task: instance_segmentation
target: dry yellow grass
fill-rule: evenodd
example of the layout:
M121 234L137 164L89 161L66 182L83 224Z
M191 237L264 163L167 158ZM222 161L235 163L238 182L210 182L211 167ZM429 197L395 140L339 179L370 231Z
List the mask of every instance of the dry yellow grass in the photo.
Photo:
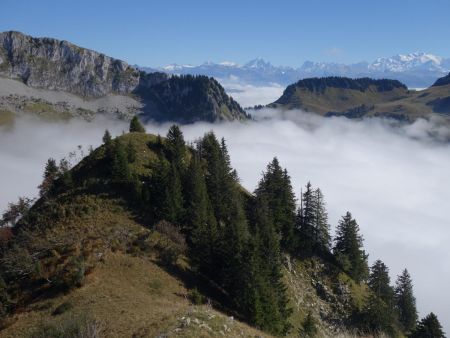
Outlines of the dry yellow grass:
M84 286L74 290L68 294L53 299L40 301L30 305L24 312L15 315L13 324L0 333L0 337L29 337L36 329L45 325L57 325L71 317L75 318L85 316L94 319L101 324L104 337L153 337L165 334L169 336L190 337L216 337L220 336L235 337L270 337L261 332L230 318L207 306L193 306L187 298L187 290L181 281L176 279L154 263L147 257L134 257L121 253L109 253L104 260L88 277ZM66 301L74 306L61 315L53 316L52 313L56 307Z

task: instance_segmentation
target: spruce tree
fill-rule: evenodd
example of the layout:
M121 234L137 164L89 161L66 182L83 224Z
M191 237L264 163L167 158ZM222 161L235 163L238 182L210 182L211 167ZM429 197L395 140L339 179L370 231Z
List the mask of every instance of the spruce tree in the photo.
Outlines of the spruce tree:
M125 146L123 144L119 139L115 139L114 144L112 155L111 168L111 177L114 181L119 182L126 182L130 179L131 175L129 166L128 162L128 158Z
M299 235L300 253L305 256L310 256L314 254L314 249L316 245L315 240L317 238L315 226L315 205L314 192L312 186L309 181L306 186L305 192L302 193L300 207L297 216L297 226Z
M303 321L302 326L299 331L300 337L311 338L312 338L316 337L318 332L317 323L313 316L311 312L308 312L308 313L304 320Z
M242 193L239 189L236 173L231 166L225 142L219 143L215 135L211 132L206 134L197 144L197 151L205 164L205 179L208 193L217 223L218 242L215 252L215 267L210 272L214 277L229 293L232 299L237 302L245 279L248 273L244 267L249 238L249 233L247 221L242 199Z
M135 162L137 157L137 153L136 149L131 141L132 140L130 140L127 145L127 158L129 163L133 163Z
M283 170L279 164L278 159L275 157L267 166L266 170L255 191L255 195L258 197L263 197L268 200L269 211L276 230L281 236L281 245L283 249L290 250L294 249L294 233L296 218L295 209L296 211L295 197L287 170Z
M299 237L299 247L300 253L306 256L316 255L321 256L329 252L331 244L330 227L328 223L328 215L325 206L324 197L320 189L318 188L314 190L310 182L308 182L304 193L302 193L301 203L297 217L297 226Z
M288 307L288 300L286 292L286 288L283 282L282 265L282 258L280 244L280 234L277 232L272 219L268 200L263 196L257 197L256 208L256 225L259 249L259 266L257 270L261 277L261 281L259 287L260 302L264 311L262 316L263 320L261 327L275 334L286 334L290 326L287 320L292 311Z
M315 235L313 248L314 252L318 254L325 253L329 252L331 245L330 226L328 222L328 214L325 206L324 197L319 187L313 193L313 201L314 219L313 223L314 231L314 235Z
M175 224L180 224L184 217L184 203L182 191L182 187L180 175L176 166L172 163L168 172L168 176L165 177L166 185L165 192L163 196L164 200L163 208L164 212L164 219Z
M50 192L54 187L55 182L59 175L59 169L57 165L55 160L53 158L49 158L46 163L43 176L43 180L39 187L40 196L43 196Z
M113 141L110 133L109 130L105 130L104 137L103 135L103 140L105 151L105 157L106 163L107 161L106 167L111 167L111 163L114 150L114 143Z
M214 250L217 245L217 225L207 191L205 180L200 158L194 153L187 172L186 185L186 210L185 219L187 238L190 245L190 258L193 266L206 275L213 268L214 260Z
M351 213L347 212L345 216L342 217L337 227L335 239L335 245L333 249L333 253L342 267L356 282L360 282L366 279L368 275L367 256L363 248L363 239L359 232L359 227L356 221L352 217Z
M166 145L168 152L168 157L171 162L173 162L179 171L183 171L184 167L184 159L186 150L185 141L182 133L180 129L177 125L172 125L169 129L166 138Z
M415 329L410 336L412 338L445 338L445 334L439 321L436 315L432 312L424 317L417 325Z
M135 116L131 119L130 123L129 130L131 132L145 133L146 131L144 127L137 116Z
M102 139L104 144L106 145L110 145L112 142L112 138L110 133L108 129L106 129Z
M388 307L393 308L393 302L394 290L390 284L389 269L381 260L377 260L371 267L368 281L368 285L372 292L378 297L385 302Z
M398 314L399 320L403 327L406 332L411 332L414 328L416 324L417 318L416 300L413 293L413 285L411 277L407 269L404 269L401 275L399 275L396 282L395 291L395 303Z
M371 293L360 315L359 322L360 327L362 331L376 335L384 333L390 336L394 336L395 332L394 317L392 312L392 308L388 305L380 298L373 293Z

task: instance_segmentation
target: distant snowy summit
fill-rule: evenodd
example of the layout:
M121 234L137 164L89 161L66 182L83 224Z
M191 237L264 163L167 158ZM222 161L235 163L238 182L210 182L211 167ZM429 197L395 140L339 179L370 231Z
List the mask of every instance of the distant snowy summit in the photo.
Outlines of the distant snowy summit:
M371 63L363 62L349 64L305 61L301 67L275 66L259 57L243 65L229 61L217 63L211 62L206 62L200 65L183 65L173 64L156 69L171 74L194 74L212 76L224 81L232 81L259 86L275 84L287 85L304 78L315 77L335 76L356 77L388 78L399 80L411 88L422 88L429 87L439 78L450 72L450 58L445 58L428 53L420 52L405 54L400 54L390 57L379 57ZM145 70L149 68L140 67Z

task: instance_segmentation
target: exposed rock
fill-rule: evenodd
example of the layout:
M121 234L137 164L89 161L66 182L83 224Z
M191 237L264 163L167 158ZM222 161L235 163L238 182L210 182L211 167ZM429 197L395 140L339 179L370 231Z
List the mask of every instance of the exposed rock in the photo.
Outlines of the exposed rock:
M8 81L6 86L0 83L0 109L8 109L1 98L10 94L23 96L22 102L28 97L31 101L44 99L52 111L60 111L59 107L54 107L55 101L49 93L54 93L55 96L68 95L77 95L79 99L70 98L71 104L64 100L70 108L63 112L73 116L79 116L77 109L88 105L90 101L104 99L96 109L88 109L92 114L101 113L110 113L123 118L129 118L136 114L141 114L146 120L169 121L185 123L200 121L235 120L244 120L249 118L245 111L230 97L226 94L222 86L215 79L204 76L172 76L162 73L145 73L122 61L91 50L79 47L69 42L48 38L35 38L15 31L0 33L0 81L15 79L35 91L23 95L24 90ZM119 96L120 104L112 109L109 101L112 96ZM9 108L13 112L22 112L21 108ZM9 86L19 90L11 93Z
M34 38L18 32L11 31L0 33L0 43L1 53L5 59L0 68L0 74L6 77L19 79L29 86L39 88L64 91L87 97L96 97L105 95L109 93L127 94L133 91L139 83L139 72L125 62L88 49L81 48L68 42L47 38Z

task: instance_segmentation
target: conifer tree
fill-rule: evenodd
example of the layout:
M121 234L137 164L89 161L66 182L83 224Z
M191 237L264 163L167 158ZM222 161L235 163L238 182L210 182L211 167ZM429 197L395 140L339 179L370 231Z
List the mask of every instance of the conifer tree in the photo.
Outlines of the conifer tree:
M391 308L393 307L393 300L394 290L390 284L389 269L381 260L377 260L371 267L368 282L368 284L373 293L382 300Z
M107 162L107 166L111 167L111 163L114 150L114 143L113 141L110 133L109 130L105 130L104 136L103 137L103 141L105 149L105 158Z
M137 152L133 144L130 139L127 145L127 159L129 163L134 163L136 160L137 156Z
M184 137L180 129L177 125L172 125L169 130L166 137L167 140L166 145L167 147L169 160L174 163L178 170L181 171L184 169L184 158L186 150L185 144Z
M414 328L416 324L417 318L416 300L413 293L413 286L411 277L407 269L404 269L401 275L399 275L396 282L395 291L395 302L396 308L398 312L399 320L403 327L406 332L411 332Z
M106 145L110 145L112 142L112 138L110 133L108 129L106 129L102 139L104 144Z
M194 153L187 172L186 185L186 215L185 220L187 237L191 247L190 254L192 265L205 274L212 269L214 262L214 250L217 245L217 227L210 200L208 195L200 158Z
M163 196L164 200L163 208L164 212L164 219L175 224L180 224L183 219L184 215L184 203L182 191L182 187L180 175L174 163L172 163L168 172L168 175L164 179L166 183L166 187L165 192Z
M336 231L335 244L333 252L345 271L357 282L360 282L366 279L368 275L367 256L363 249L363 239L359 232L359 227L356 221L352 217L351 213L347 212L345 216L340 220Z
M128 158L125 147L119 139L115 139L114 144L111 162L111 178L118 182L125 182L129 180L131 176L128 162Z
M57 165L55 160L53 158L49 158L45 166L43 177L43 180L39 187L40 196L43 196L50 192L54 187L54 184L59 174L59 169Z
M135 116L131 119L130 124L129 131L132 132L145 133L146 131L144 127L137 116Z
M245 316L252 323L259 328L278 335L284 334L288 331L289 327L287 320L291 312L287 305L286 289L282 280L282 271L280 244L280 236L276 231L270 216L270 212L268 203L264 196L257 197L253 207L254 217L253 221L255 222L253 232L248 243L245 254L246 259L243 262L243 271L245 271L239 292L236 296L238 308Z
M279 164L278 159L275 157L267 166L266 171L263 175L255 192L256 197L263 197L268 200L269 211L273 221L276 230L281 236L281 245L283 249L289 250L293 249L295 240L294 237L294 232L296 219L295 210L295 197L287 170L283 170Z
M328 215L325 206L324 197L320 189L318 188L314 190L310 182L308 182L305 191L302 195L301 202L297 217L297 225L299 236L300 251L304 256L317 255L322 255L329 252L331 244L330 227L328 223Z
M197 144L197 152L204 161L205 165L205 179L208 193L217 223L218 242L215 252L215 269L211 271L217 281L229 292L232 299L237 300L242 289L242 282L245 278L247 273L244 268L245 254L248 246L249 234L247 221L243 205L242 194L238 187L237 176L230 164L226 145L223 139L220 144L213 132L206 134Z
M317 336L317 334L318 330L316 321L313 316L311 312L308 312L308 313L302 324L302 326L299 331L301 337L309 338L313 338Z
M371 293L364 308L363 309L359 319L359 324L361 327L362 331L376 335L383 333L387 334L390 336L394 336L395 331L394 318L392 311L392 308L388 305L380 298L373 293Z
M302 193L300 206L297 217L297 226L299 235L300 251L302 255L309 256L313 255L314 251L316 235L315 222L315 205L314 192L312 186L309 181L306 186L305 192Z
M414 330L410 336L412 338L445 338L445 334L439 321L436 315L432 312L426 316L419 322Z
M324 197L319 187L313 193L313 204L314 218L313 222L314 234L315 235L313 249L315 253L322 253L329 252L331 245L330 226L328 222L328 214L325 207Z

